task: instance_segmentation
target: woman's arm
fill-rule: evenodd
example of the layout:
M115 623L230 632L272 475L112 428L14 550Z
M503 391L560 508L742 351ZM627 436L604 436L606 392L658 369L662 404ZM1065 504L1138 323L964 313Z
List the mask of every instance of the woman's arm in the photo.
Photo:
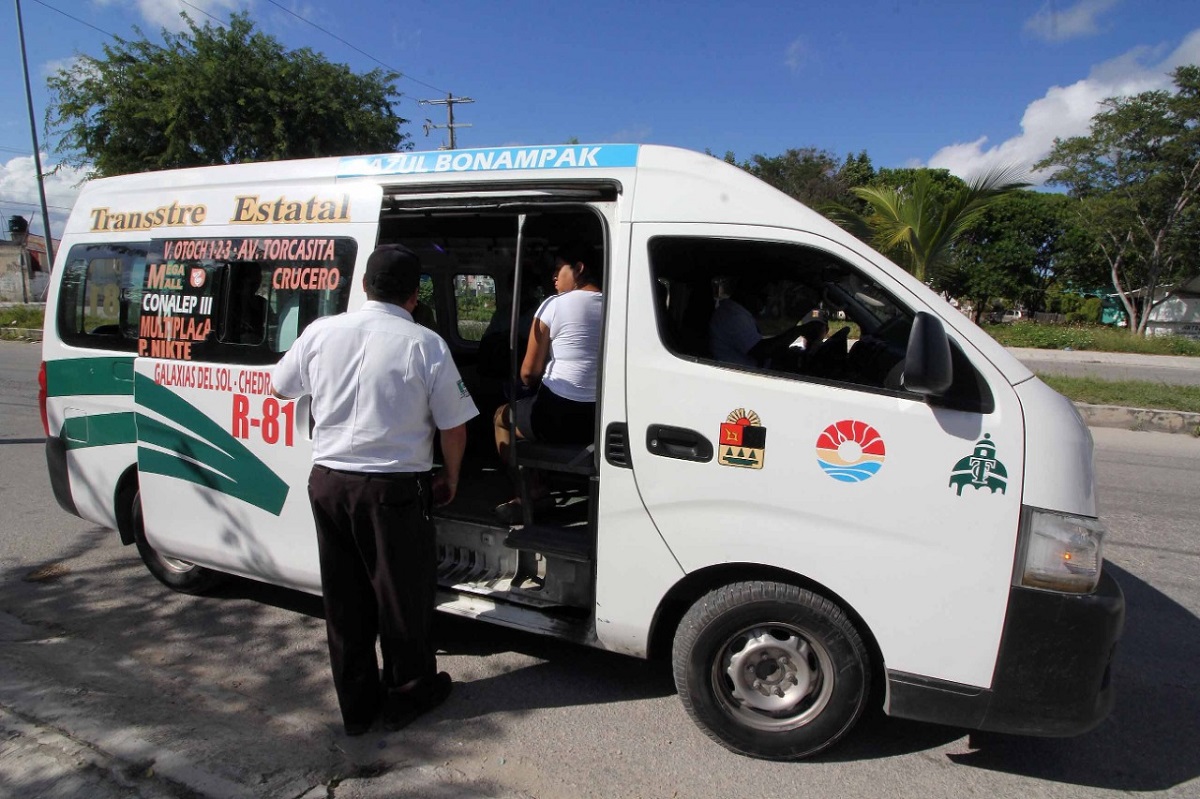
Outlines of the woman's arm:
M521 382L527 387L532 386L543 374L550 347L550 337L549 328L541 319L535 319L532 324L526 353L520 371Z

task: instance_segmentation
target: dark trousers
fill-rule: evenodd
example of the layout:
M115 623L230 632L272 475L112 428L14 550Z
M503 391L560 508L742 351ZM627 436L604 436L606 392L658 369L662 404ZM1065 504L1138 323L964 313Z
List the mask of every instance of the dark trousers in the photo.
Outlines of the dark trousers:
M316 524L327 632L333 678L345 725L368 724L379 714L386 692L422 684L436 675L436 655L429 638L436 583L436 537L429 513L431 495L428 475L407 473L358 474L314 466L309 479L309 494ZM384 661L381 676L376 655L377 636Z

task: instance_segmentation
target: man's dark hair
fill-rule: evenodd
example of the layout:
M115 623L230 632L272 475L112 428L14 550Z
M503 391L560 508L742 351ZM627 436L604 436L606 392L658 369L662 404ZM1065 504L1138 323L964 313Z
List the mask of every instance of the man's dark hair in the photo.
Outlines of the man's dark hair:
M368 258L364 278L364 286L369 299L391 302L401 304L409 299L419 286L421 267L419 257L407 247L397 244L380 245Z

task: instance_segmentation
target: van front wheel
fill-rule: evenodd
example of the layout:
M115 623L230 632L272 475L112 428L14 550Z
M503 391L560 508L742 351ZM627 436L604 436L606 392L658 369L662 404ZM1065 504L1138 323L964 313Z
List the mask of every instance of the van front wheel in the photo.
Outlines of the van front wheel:
M736 753L773 760L794 760L815 754L840 739L856 722L868 701L869 657L863 641L846 614L827 599L789 584L756 581L731 584L710 592L694 604L680 623L673 645L673 669L677 689L688 714L711 738Z
M224 575L189 562L163 555L153 548L146 539L140 500L140 490L133 497L130 515L135 543L140 556L151 574L161 582L176 591L189 594L202 594L213 589L224 580Z

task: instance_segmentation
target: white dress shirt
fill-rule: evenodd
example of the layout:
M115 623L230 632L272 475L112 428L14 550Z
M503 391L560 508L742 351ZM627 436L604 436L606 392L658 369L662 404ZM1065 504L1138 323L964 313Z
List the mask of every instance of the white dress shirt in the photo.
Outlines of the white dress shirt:
M407 310L389 303L368 301L357 311L319 319L309 326L276 366L272 376L275 391L290 398L312 394L313 464L354 472L419 472L431 469L434 431L457 427L479 414L441 336L415 323Z

